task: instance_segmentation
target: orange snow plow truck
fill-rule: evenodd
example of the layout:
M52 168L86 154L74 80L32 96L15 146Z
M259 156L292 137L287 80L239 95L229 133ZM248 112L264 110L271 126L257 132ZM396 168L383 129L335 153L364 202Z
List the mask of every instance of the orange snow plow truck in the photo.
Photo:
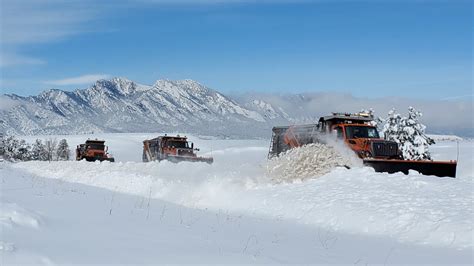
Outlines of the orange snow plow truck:
M176 136L169 136L165 135L152 139L143 141L143 162L158 161L167 160L173 162L189 161L194 162L205 162L209 164L213 164L213 157L198 157L194 151L199 151L199 149L195 149L193 143L187 141L187 136L182 137L178 135Z
M396 142L386 140L380 137L376 127L371 124L373 117L367 114L334 113L330 116L320 117L318 124L299 125L276 127L272 129L273 133L270 146L269 157L275 156L292 148L301 146L311 143L327 143L327 137L331 135L341 140L363 160L363 164L374 168L376 172L386 172L390 173L401 172L408 174L409 170L414 170L426 175L433 175L441 177L455 177L457 162L452 161L410 160L404 160L401 152Z
M99 140L95 139L97 140L88 140L83 144L78 145L76 149L76 160L80 160L84 159L87 161L97 161L95 160L103 161L107 161L114 162L114 158L107 152L108 148L108 147L104 145L105 141L103 140Z

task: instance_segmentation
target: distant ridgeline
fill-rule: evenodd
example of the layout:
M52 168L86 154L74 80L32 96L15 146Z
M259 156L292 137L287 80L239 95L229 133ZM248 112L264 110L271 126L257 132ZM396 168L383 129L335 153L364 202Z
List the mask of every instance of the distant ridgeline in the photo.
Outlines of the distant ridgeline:
M99 80L89 88L72 91L48 90L36 96L24 97L12 94L1 96L0 121L0 132L6 135L73 134L108 132L183 132L234 138L247 137L270 137L272 126L307 123L316 123L319 117L335 111L352 112L361 110L369 104L378 104L378 101L362 102L358 99L347 95L318 93L277 95L269 94L246 94L231 98L191 80L172 81L168 80L158 80L153 86L142 85L123 78L114 78L110 80ZM331 103L342 100L352 103L343 111L340 102L337 106ZM430 132L430 126L427 122L428 128L426 132Z

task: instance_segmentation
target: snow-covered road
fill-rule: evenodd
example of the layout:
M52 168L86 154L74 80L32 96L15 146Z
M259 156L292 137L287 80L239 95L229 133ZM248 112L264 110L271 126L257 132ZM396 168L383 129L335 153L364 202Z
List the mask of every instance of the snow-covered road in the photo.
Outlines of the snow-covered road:
M119 251L126 248L130 256L125 262L132 263L178 262L301 263L345 263L349 264L384 263L472 263L473 235L473 142L465 141L460 143L458 174L457 179L429 177L413 173L409 175L376 173L371 168L363 167L350 169L338 168L323 176L303 182L276 184L271 181L266 172L267 141L193 139L205 154L215 156L215 164L195 163L140 163L141 142L146 136L138 134L113 134L105 136L119 163L57 162L29 162L13 164L2 163L2 210L1 214L3 254L9 262L31 260L60 263L73 262L101 263L121 261L120 256L111 258L109 253L92 252L89 258L68 254L57 254L49 248L40 248L24 243L22 234L31 231L38 235L39 241L51 241L51 245L61 249L66 240L61 234L74 230L73 236L83 241L82 230L91 240L91 249L109 246L111 250ZM432 148L435 159L456 159L456 142L443 142ZM156 256L151 246L166 249L168 256ZM163 236L170 243L157 241L148 234ZM167 222L163 225L163 213L169 213ZM70 143L85 136L74 136L69 139ZM69 228L66 223L74 225L74 229ZM127 239L137 240L133 245ZM156 228L153 223L162 223ZM103 234L109 239L98 237Z

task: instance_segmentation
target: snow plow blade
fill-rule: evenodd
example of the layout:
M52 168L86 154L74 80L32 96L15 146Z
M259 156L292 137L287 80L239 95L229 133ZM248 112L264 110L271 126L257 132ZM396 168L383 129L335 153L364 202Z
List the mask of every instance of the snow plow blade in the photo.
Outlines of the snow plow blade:
M115 161L114 158L110 158L96 157L84 157L85 160L89 162L100 161L100 162L105 161L113 162Z
M185 161L192 162L205 162L209 164L212 164L213 162L213 158L211 157L199 157L181 156L172 156L168 155L165 159L174 163L177 163Z
M432 175L440 177L451 177L455 178L457 162L455 161L423 161L403 160L399 160L371 159L364 159L363 161L364 165L370 166L374 168L376 172L385 172L390 173L403 172L404 174L408 174L410 170L414 170L424 175Z

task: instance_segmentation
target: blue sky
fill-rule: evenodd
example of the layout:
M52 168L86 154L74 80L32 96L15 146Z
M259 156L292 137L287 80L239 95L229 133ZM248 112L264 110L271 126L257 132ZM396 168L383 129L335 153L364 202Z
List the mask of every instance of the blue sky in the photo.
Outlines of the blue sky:
M193 79L227 94L247 92L348 92L360 97L374 97L391 96L438 99L453 98L472 98L472 53L473 7L471 1L287 1L160 0L78 1L47 0L43 1L25 0L2 0L1 37L1 92L25 95L36 94L47 88L71 89L88 87L95 79L121 76L145 84L153 84L156 79Z

